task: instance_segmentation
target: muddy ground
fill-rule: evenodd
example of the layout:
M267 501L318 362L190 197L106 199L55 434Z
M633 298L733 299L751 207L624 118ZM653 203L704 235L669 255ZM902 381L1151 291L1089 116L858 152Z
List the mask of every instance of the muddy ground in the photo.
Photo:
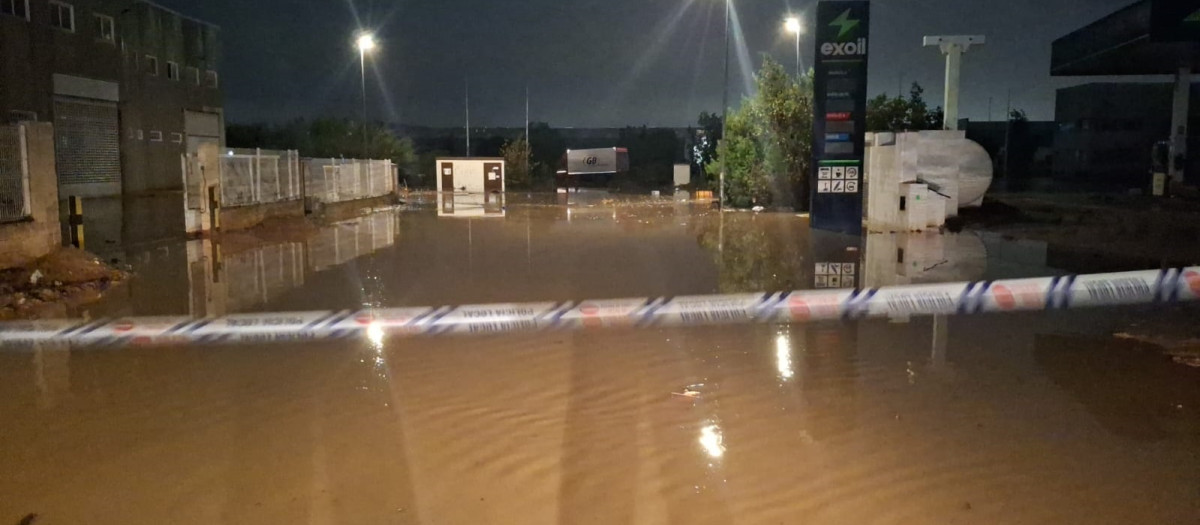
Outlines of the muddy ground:
M1002 195L986 199L982 208L964 210L962 217L965 228L997 232L1011 238L1045 241L1069 263L1061 265L1072 271L1111 271L1123 269L1200 265L1200 204L1192 201L1154 199L1149 197L1098 195Z
M26 267L0 271L0 319L64 317L67 307L83 304L97 300L108 290L129 278L129 272L108 265L92 254L72 247L65 247L45 257Z

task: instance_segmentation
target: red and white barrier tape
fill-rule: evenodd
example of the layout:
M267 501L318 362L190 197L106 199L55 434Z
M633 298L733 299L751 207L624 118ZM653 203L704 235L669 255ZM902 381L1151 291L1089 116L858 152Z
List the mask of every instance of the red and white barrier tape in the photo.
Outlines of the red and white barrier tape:
M84 323L70 320L0 322L0 350L21 350L48 343L85 347L112 347L150 345L268 343L378 336L481 334L635 326L664 326L817 321L919 315L947 315L1200 300L1200 266L1179 269L1009 280L886 287L877 289L802 291L777 293L598 300L575 302L396 308L355 311L279 313L233 315L217 318L158 317L98 320Z

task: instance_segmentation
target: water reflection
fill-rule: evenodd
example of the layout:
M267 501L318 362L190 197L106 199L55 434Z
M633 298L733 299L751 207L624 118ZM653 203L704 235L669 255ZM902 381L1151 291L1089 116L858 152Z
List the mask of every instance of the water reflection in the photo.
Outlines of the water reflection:
M806 267L809 231L806 223L790 214L712 213L696 217L692 222L690 231L696 238L698 244L707 250L719 270L718 290L722 293L774 290L791 290L809 288Z
M785 214L718 213L698 214L693 213L689 231L709 254L719 273L719 291L723 293L821 288L877 287L924 283L953 282L1046 275L1061 273L1046 267L1046 244L1006 240L993 235L972 233L946 234L934 232L866 235L861 238L810 230L805 219Z
M780 379L786 381L791 379L795 374L793 367L791 341L789 334L781 332L776 335L775 346L776 367L779 374Z
M254 311L280 300L290 292L305 287L314 275L346 264L395 245L397 235L397 220L393 213L378 213L323 227L306 240L248 244L243 240L226 244L221 238L162 244L129 250L136 275L126 286L118 288L99 302L78 313L87 316L109 316L187 315L202 317ZM367 288L378 277L366 272L360 283L364 295L373 295Z
M1196 371L1174 363L1154 345L1106 337L1058 334L1038 334L1034 340L1034 356L1038 365L1054 383L1060 386L1085 407L1094 420L1113 434L1138 441L1156 442L1175 437L1200 437L1196 423L1200 418L1200 388L1196 387Z
M469 217L474 218L493 217L500 218L505 216L505 194L494 193L480 194L472 194L445 192L437 194L438 217Z
M718 459L722 457L725 452L724 437L719 426L711 422L707 422L700 430L699 442L703 449L711 458Z

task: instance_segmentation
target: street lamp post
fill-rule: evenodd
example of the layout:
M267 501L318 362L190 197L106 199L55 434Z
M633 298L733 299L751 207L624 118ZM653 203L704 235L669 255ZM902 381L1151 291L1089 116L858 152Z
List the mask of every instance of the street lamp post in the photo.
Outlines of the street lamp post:
M801 34L803 33L803 27L801 21L798 17L788 17L785 21L785 29L789 32L795 34L796 62L796 72L797 76L802 75L802 63L800 43Z
M730 30L731 20L732 0L725 0L724 59L723 94L722 115L721 141L726 141L727 119L728 121L729 92L728 88L730 60ZM727 170L727 159L721 158L721 168L719 174L719 208L723 209L725 202L725 182Z
M367 53L375 48L376 44L373 36L369 33L363 33L358 38L356 44L360 54L361 78L361 89L362 119L361 123L363 139L363 154L364 158L369 158L367 128L367 97L365 75L365 57Z

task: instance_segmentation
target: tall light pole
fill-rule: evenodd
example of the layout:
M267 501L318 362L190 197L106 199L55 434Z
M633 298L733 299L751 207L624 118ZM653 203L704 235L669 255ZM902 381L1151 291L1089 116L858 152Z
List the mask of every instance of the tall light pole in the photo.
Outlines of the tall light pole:
M732 0L725 0L724 59L723 92L721 141L726 141L727 119L728 121L729 92L728 88L730 61L730 30L731 22ZM725 201L725 181L727 170L727 159L722 158L721 161L721 168L719 174L719 208L723 209Z
M797 76L802 75L802 64L800 42L801 35L803 32L803 26L799 17L788 17L785 21L785 27L786 31L795 35L796 61L796 72Z
M376 43L372 34L368 33L361 33L356 42L356 46L360 52L361 80L361 86L362 120L361 124L363 139L363 154L364 158L369 158L367 128L367 97L365 75L365 55L376 47Z

